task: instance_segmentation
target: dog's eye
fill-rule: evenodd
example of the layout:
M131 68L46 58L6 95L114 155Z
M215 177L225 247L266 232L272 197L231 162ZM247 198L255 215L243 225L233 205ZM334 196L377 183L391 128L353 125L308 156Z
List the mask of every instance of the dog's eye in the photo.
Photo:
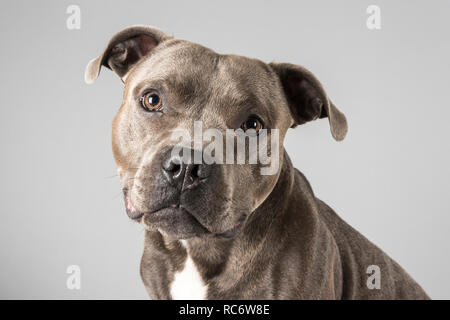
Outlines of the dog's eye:
M244 132L246 132L250 130L251 130L256 133L258 133L263 127L262 123L261 122L258 118L254 116L250 116L249 118L242 123L241 128Z
M162 101L161 96L154 92L148 92L142 96L140 100L141 102L142 107L147 111L157 111L161 109L162 105Z

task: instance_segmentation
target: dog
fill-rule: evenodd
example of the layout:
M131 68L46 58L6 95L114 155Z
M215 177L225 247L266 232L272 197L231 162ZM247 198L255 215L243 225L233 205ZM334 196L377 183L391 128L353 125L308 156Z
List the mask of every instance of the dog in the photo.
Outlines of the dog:
M87 64L85 82L95 82L103 65L115 72L124 84L123 102L112 124L112 150L122 184L127 215L145 227L145 242L140 271L142 280L151 299L430 299L423 289L390 257L338 217L332 209L315 196L305 176L294 168L282 145L287 129L321 118L328 118L332 136L340 142L347 134L347 118L330 100L318 79L304 67L287 63L265 63L259 60L235 55L222 55L200 45L173 37L156 28L147 26L132 26L121 31L112 37L101 55ZM179 128L192 132L193 121L201 121L205 128L237 129L257 135L261 129L278 130L278 150L271 149L279 164L274 174L261 175L262 164L213 164L185 162L170 151L176 146L170 135ZM200 152L198 148L192 147L188 152Z

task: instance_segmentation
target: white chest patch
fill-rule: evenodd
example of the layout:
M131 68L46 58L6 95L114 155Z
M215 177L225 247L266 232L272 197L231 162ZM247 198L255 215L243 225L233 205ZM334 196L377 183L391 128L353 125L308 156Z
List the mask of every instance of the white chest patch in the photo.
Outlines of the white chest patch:
M204 300L206 296L207 288L202 279L192 259L188 254L187 258L184 265L183 269L175 274L174 280L171 284L170 292L173 300ZM183 245L186 247L184 240L182 240Z

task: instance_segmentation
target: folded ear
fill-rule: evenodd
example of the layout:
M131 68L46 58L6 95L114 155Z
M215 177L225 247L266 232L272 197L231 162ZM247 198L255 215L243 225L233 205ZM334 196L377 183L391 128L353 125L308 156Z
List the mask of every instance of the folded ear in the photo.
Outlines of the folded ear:
M295 122L294 126L301 124L320 118L328 117L332 135L336 141L344 140L348 129L347 122L345 115L337 109L335 105L329 100L323 87L316 77L309 71L303 67L287 63L270 63L270 65L278 75L283 88L288 103Z
M85 72L85 83L92 83L96 80L100 72L101 67L104 66L114 71L123 81L125 76L131 68L135 64L162 42L173 37L167 35L157 28L146 26L133 26L125 29L114 35L109 42L102 54L98 57L90 61L87 66Z

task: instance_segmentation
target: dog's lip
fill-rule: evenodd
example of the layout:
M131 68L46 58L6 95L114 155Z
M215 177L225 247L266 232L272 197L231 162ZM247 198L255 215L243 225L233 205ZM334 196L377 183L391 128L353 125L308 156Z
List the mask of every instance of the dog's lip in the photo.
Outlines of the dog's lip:
M161 207L157 209L152 211L142 212L136 209L130 200L126 193L125 194L126 212L130 219L134 220L139 222L145 215L151 215L156 214L161 211L168 209L180 209L184 211L193 217L197 223L210 233L211 233L206 227L201 224L195 216L184 207L182 205L178 204L172 204L167 206Z
M136 221L141 219L144 214L135 208L133 204L131 202L129 198L125 195L126 212L130 219L134 220Z
M225 231L221 233L217 234L214 234L218 237L223 238L233 238L238 232L242 226L243 223L245 219L245 216L242 217L242 218L238 220L235 224Z

